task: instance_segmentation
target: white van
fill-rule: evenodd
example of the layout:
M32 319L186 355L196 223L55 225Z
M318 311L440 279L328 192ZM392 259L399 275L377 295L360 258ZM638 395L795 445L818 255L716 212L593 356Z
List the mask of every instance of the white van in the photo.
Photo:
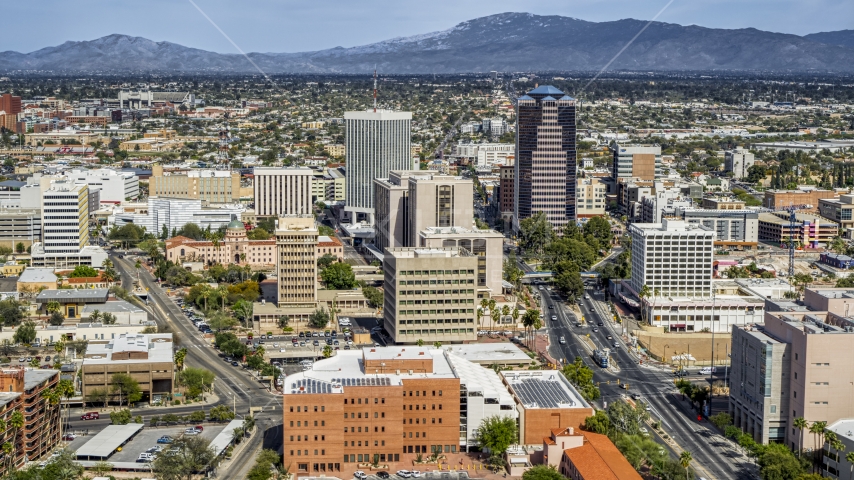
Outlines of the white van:
M698 374L703 375L709 375L715 373L716 373L716 367L703 367L698 373Z

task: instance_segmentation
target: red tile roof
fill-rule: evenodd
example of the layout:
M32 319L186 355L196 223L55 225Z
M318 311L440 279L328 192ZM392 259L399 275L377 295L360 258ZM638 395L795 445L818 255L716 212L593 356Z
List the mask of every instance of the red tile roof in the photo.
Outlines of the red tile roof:
M585 442L584 446L565 450L565 455L585 480L641 480L642 478L610 440L604 435L584 431Z

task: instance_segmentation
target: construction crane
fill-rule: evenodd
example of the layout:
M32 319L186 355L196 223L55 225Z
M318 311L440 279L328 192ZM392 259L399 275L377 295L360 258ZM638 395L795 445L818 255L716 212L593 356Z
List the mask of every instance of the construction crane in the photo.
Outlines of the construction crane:
M812 208L812 205L804 204L800 205L793 205L777 208L769 209L770 212L775 212L784 211L789 212L789 246L788 250L789 258L788 275L791 280L794 275L795 242L795 230L797 227L797 221L796 212L799 210Z

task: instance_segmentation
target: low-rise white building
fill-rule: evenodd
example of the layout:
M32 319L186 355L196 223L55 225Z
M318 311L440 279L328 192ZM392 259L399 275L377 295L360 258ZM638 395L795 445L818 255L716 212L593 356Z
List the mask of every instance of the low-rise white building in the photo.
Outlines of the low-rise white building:
M240 220L245 207L238 205L212 207L205 206L205 202L199 199L172 198L162 197L149 197L148 202L148 208L146 213L116 213L108 221L120 227L126 224L133 224L146 228L146 231L159 234L165 225L171 235L172 230L179 230L188 223L193 223L204 229L216 230L223 226L227 226L233 219Z
M97 188L100 190L100 201L106 203L111 203L118 204L123 202L127 199L135 200L139 195L139 179L134 173L112 170L114 169L92 169L91 170L75 169L66 172L65 175L67 179L74 183L80 183L87 184L90 189Z

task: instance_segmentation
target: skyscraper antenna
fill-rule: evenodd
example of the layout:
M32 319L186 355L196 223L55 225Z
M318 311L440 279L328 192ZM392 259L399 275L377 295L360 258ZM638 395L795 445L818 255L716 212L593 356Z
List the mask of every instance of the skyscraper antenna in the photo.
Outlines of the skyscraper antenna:
M377 110L377 72L376 67L375 65L374 78L373 100L373 110L375 114Z

